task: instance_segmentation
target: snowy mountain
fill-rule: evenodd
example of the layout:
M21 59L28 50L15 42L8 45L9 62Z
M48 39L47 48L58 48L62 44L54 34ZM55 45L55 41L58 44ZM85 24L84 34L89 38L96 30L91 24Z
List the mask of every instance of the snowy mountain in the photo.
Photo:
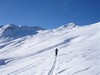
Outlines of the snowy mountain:
M3 26L0 27L0 75L100 75L100 22L94 24L83 26L78 26L73 23L66 24L56 29L46 30L40 27L34 27L20 26L16 26L12 24ZM58 48L58 54L56 58L55 54L55 49Z
M0 38L5 38L3 39L7 41L8 40L16 39L22 37L33 35L37 34L40 30L46 30L40 27L34 26L35 27L21 26L17 26L13 24L8 24L4 26L1 26L0 29ZM0 40L4 41L1 39L0 39Z

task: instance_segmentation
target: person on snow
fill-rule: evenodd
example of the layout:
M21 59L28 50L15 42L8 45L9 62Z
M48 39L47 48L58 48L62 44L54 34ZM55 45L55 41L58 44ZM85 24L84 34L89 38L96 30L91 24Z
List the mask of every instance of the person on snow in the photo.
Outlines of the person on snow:
M56 58L58 54L58 49L56 47L55 54Z

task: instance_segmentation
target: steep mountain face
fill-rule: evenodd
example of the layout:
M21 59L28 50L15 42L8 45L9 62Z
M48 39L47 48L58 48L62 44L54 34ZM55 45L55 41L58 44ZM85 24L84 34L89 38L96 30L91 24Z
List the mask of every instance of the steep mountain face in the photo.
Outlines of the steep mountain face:
M78 26L73 23L70 23L66 25L64 25L56 29L48 30L44 30L43 28L37 27L32 27L32 28L24 26L19 27L14 25L10 25L2 26L0 28L0 75L100 75L100 32L100 22L98 23L97 23L85 26ZM58 48L58 54L56 58L55 54L55 49Z
M22 37L33 35L37 34L39 30L46 30L44 29L43 28L34 26L35 27L22 26L17 26L13 24L8 24L4 26L1 26L0 29L0 38L3 38L7 40L5 41L12 39L10 40L15 39Z

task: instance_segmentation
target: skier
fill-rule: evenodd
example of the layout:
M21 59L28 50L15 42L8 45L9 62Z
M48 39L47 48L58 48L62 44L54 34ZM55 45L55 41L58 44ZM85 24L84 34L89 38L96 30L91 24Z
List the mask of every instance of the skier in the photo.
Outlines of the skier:
M58 54L58 49L56 47L55 54L56 58Z

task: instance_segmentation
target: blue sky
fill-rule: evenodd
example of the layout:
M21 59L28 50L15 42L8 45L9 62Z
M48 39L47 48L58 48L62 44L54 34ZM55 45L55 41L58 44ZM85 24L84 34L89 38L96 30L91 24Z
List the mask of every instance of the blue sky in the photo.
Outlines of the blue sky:
M71 22L73 22L79 25L85 25L94 23L99 22L100 22L100 0L0 0L0 25L8 24L9 23L19 25L25 25L34 26L38 26L49 29L54 28L56 28L64 24Z

